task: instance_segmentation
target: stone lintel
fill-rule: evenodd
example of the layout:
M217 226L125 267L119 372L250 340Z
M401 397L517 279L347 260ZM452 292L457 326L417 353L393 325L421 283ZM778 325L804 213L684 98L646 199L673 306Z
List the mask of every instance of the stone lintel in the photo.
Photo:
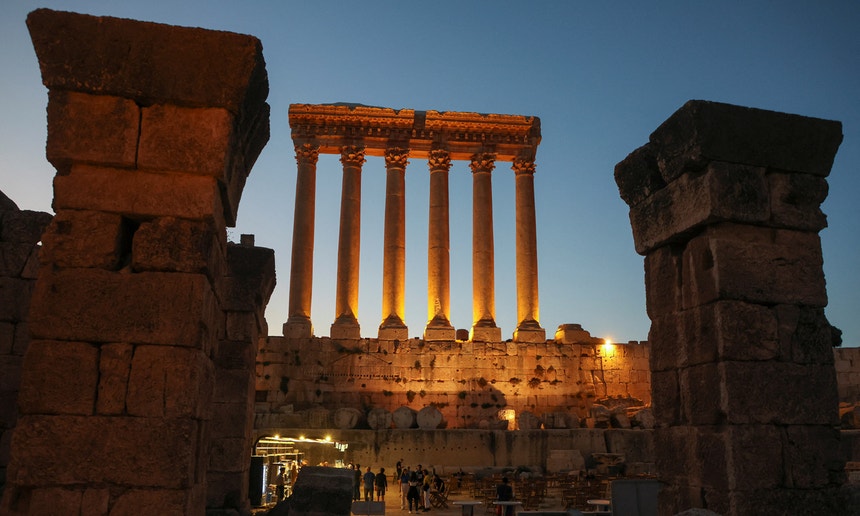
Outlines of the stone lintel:
M690 170L698 169L713 160L741 163L824 176L829 174L836 152L842 140L842 127L840 122L703 100L690 100L657 128L650 136L650 144L654 146L655 154L663 179L668 183Z

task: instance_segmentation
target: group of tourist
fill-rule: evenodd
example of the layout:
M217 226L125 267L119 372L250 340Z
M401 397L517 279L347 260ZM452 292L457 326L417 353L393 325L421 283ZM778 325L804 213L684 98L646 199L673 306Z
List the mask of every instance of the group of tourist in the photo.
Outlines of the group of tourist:
M433 492L444 493L446 487L442 478L435 473L435 469L431 470L424 468L419 463L414 470L404 464L402 459L396 463L396 473L400 483L401 495L400 506L401 510L408 510L410 514L414 512L425 512L431 510L431 497Z
M384 467L380 468L379 473L373 473L369 465L362 476L361 465L357 463L347 466L354 471L353 494L353 501L359 501L361 498L361 491L363 486L364 496L364 501L384 501L388 483Z
M275 479L276 483L276 501L278 502L284 499L287 485L291 486L295 484L296 479L298 475L298 469L296 463L293 463L289 472L286 471L284 466L280 466Z

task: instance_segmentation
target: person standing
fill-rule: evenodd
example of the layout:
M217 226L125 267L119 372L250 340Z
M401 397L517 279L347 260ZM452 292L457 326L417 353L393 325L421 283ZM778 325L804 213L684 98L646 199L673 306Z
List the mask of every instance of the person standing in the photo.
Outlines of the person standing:
M362 477L361 471L360 464L356 463L354 466L353 496L353 501L357 501L360 500L360 489Z
M513 488L510 486L508 478L506 476L502 478L502 483L497 486L497 501L513 501ZM501 516L513 516L514 513L513 506L507 505L509 506L499 506L505 510L497 513Z
M409 487L410 472L408 465L401 470L400 480L399 478L401 493L401 504L400 506L401 510L406 509L407 503L407 499Z
M284 499L285 489L285 467L281 466L275 480L276 480L276 501L279 502Z
M373 497L375 481L375 476L370 467L368 466L363 476L364 490L364 501L373 501Z
M430 490L432 485L433 479L433 475L426 468L423 472L422 487L422 498L424 506L423 509L425 512L430 511L431 506L430 501Z
M377 501L384 501L385 496L385 492L387 489L387 478L385 472L385 468L380 468L380 472L376 474L375 482L376 488L376 497Z
M420 500L421 496L419 492L421 485L417 473L413 471L409 474L407 498L409 512L411 515L414 506L416 513L420 510L421 504Z

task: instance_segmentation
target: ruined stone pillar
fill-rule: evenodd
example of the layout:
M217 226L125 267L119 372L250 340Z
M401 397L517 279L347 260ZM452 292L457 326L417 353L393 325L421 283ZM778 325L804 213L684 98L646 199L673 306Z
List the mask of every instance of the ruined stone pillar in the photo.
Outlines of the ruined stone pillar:
M283 330L284 337L303 338L313 336L313 328L310 316L312 299L315 209L316 164L318 159L319 146L315 144L305 143L295 145L297 168L296 188L294 213L289 296L289 314Z
M364 147L351 145L341 147L341 161L343 168L338 254L336 298L336 318L331 327L331 339L357 339L361 337L359 323L357 319L360 251L361 170L365 157Z
M424 341L454 341L456 331L450 322L450 278L449 199L448 176L451 164L451 158L448 151L440 149L430 150L428 165L430 173L428 240L428 322L424 332Z
M491 153L481 153L473 155L470 164L473 174L473 233L472 237L473 299L473 324L470 337L472 341L497 342L501 340L501 332L495 322L494 272L494 250L492 194L491 173L495 165L495 155Z
M249 487L250 453L254 446L255 368L258 339L269 334L264 314L266 306L275 286L275 256L271 249L254 247L254 235L242 235L240 244L227 243L227 271L220 283L219 291L225 318L225 335L219 342L214 356L215 380L207 478L206 508L235 508L241 515L250 513Z
M675 514L690 508L706 508L724 515L773 514L839 514L845 506L838 489L844 479L839 444L836 377L833 361L831 328L823 313L827 300L818 232L827 224L819 206L828 193L826 179L842 137L841 123L704 101L689 101L653 132L649 142L616 166L615 177L622 197L629 206L636 251L644 255L647 310L652 322L650 334L653 407L658 424L655 434L655 454L659 478L666 483L659 496L659 514Z
M268 86L260 41L250 36L40 9L30 13L27 21L48 93L48 159L59 172L54 181L54 218L43 237L43 254L30 309L30 341L22 372L18 419L0 514L130 514L139 513L204 514L215 380L214 356L226 322L216 288L226 269L226 225L234 225L240 195L251 167L268 138Z
M408 163L409 150L395 147L386 149L384 154L387 178L385 207L382 294L382 319L378 335L379 339L394 340L404 340L408 338L408 330L404 322L405 314L405 170Z
M539 323L538 270L534 183L535 163L533 158L516 158L511 165L515 173L516 219L516 264L517 310L518 325L512 336L516 342L540 343L546 342L546 333Z

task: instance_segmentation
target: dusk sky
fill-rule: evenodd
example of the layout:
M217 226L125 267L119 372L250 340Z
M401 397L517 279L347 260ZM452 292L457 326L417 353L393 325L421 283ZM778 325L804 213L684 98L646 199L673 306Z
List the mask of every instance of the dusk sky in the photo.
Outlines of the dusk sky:
M823 206L829 225L821 234L829 301L825 315L842 331L846 347L860 345L860 45L860 1L826 1L444 1L108 0L1 0L0 19L0 188L23 209L51 211L53 169L45 158L47 94L25 23L27 13L38 7L245 33L261 39L270 83L271 138L250 174L230 238L255 233L257 245L275 249L278 284L267 310L269 333L278 336L286 319L296 167L288 122L289 104L346 102L401 109L478 112L538 116L542 127L535 180L537 212L541 323L550 338L560 323L579 323L593 335L623 342L647 339L650 323L645 311L643 258L635 253L626 204L620 199L613 175L614 165L647 141L650 133L689 99L710 100L841 121L844 137L828 180L831 192ZM341 175L339 159L321 155L317 179L317 209L312 317L317 335L327 335L335 314L335 280ZM360 302L359 317L363 336L375 336L381 319L382 247L385 172L382 158L369 158L363 169ZM413 159L406 171L407 204L406 313L410 336L420 336L426 323L428 170L425 160ZM452 323L458 328L471 327L471 175L467 162L456 162L450 171ZM508 163L498 163L493 175L497 323L509 339L516 325L514 242L514 177Z

